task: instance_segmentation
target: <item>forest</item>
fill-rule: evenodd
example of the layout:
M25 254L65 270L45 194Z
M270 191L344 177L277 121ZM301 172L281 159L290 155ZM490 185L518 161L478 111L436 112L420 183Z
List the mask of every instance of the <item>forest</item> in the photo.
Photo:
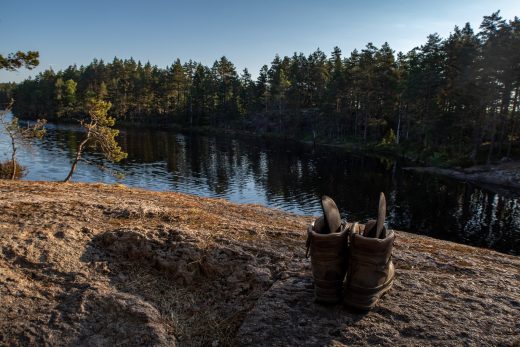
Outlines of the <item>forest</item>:
M0 104L6 104L12 97L14 114L22 119L46 118L50 121L72 121L82 116L86 100L94 97L111 102L110 114L121 124L133 123L163 126L173 124L185 127L202 127L277 135L295 139L323 143L354 143L367 146L378 146L415 154L425 161L470 164L518 156L520 151L520 18L506 20L497 12L484 17L477 33L468 25L455 27L447 39L435 34L428 35L425 43L406 53L396 52L386 43L379 47L369 43L362 49L343 56L341 48L335 47L329 56L319 49L308 55L298 53L283 57L276 55L270 64L262 66L255 81L247 69L240 72L225 55L209 66L193 61L182 62L178 59L165 68L131 59L95 60L87 66L72 66L57 72L50 69L20 83L0 84Z

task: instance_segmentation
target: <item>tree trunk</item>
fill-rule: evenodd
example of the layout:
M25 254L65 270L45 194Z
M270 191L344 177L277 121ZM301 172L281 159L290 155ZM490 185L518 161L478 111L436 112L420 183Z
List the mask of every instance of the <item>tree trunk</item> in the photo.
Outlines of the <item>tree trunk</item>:
M508 144L506 156L510 158L511 152L513 139L515 135L516 131L516 127L517 123L515 117L516 111L518 106L520 89L518 86L515 91L515 96L513 100L513 106L511 114L512 115L511 120L511 126L510 131L507 137L508 139Z
M77 153L75 159L67 176L64 180L63 182L69 182L75 170L78 163L81 158L82 152L85 145L88 141L90 136L90 132L88 132L86 137L80 144L78 148Z
M407 142L409 140L409 136L411 123L411 118L409 114L408 109L407 109L405 113L406 121L406 127L405 138Z
M16 149L15 140L13 136L11 136L12 154L11 158L12 168L11 180L14 180L16 177L16 171L17 167L16 162Z
M370 106L369 108L370 103L370 99L367 100L365 97L364 119L363 139L364 143L368 142L367 141L367 138L368 128L370 113Z
M358 139L357 138L358 134L358 112L359 108L358 101L356 98L356 101L354 103L354 114L355 118L354 123L354 138Z
M497 125L496 118L496 106L493 107L491 122L492 120L491 129L491 135L490 139L491 141L490 145L486 162L486 164L490 164L493 154L493 150L495 145L496 129Z
M486 112L484 108L477 112L478 117L475 121L475 123L471 123L473 127L472 144L472 148L469 157L475 166L477 161L478 152L483 140L484 132L484 127L479 125L484 122Z
M401 101L399 101L398 112L398 122L396 132L396 144L399 144L400 140L401 122L402 108Z
M511 98L512 84L507 82L504 85L504 91L502 97L500 108L500 122L499 124L500 126L498 148L498 154L501 155L502 153L502 149L503 143L505 139L505 133L508 131L506 130L508 123L509 109Z

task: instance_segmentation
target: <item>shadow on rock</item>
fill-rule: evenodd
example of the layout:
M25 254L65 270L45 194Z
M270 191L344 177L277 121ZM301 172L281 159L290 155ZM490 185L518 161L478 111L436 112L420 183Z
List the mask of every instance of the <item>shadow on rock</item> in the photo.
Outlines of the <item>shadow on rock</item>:
M113 306L117 312L128 312L129 316L136 315L144 322L153 322L147 325L156 329L159 316L165 330L187 344L198 345L211 344L228 345L246 314L261 295L274 282L273 275L276 265L271 272L270 267L274 262L271 255L263 255L261 250L253 250L233 242L215 242L194 238L191 233L180 230L159 227L155 230L131 229L118 229L105 232L94 237L80 259L84 262L89 263L96 271L108 276L111 287L117 291L114 297L109 300L113 305L98 306L101 313ZM121 320L120 327L130 320L124 316L115 316L115 320ZM131 332L133 324L128 324L127 330ZM95 338L103 339L109 332ZM132 308L139 308L137 314Z
M359 342L354 333L345 331L344 326L354 326L365 318L367 312L357 312L346 310L340 305L324 305L315 303L312 279L310 275L302 273L297 276L290 277L277 281L258 301L255 307L246 318L239 331L235 340L235 345L260 346L326 346L341 342L349 344Z

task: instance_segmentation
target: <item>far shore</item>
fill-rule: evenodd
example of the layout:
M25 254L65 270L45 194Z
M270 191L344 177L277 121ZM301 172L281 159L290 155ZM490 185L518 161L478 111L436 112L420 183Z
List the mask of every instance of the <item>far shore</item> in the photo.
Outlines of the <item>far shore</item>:
M496 188L504 188L520 192L520 161L508 161L495 164L485 165L478 165L463 169L459 168L424 167L408 167L403 169L419 172L422 172L450 177L458 180L465 181L489 187L488 185L496 186Z
M311 140L307 139L299 139L277 133L258 133L251 131L239 129L207 126L184 126L174 123L162 124L158 123L138 122L119 120L115 127L123 130L127 128L140 128L162 130L171 130L183 133L191 133L215 135L224 135L238 137L254 137L280 141L288 141L313 146L337 148L349 152L372 156L384 156L402 159L411 165L403 169L405 170L440 175L462 181L470 182L492 190L509 191L520 191L520 159L510 160L483 165L475 165L465 168L447 165L434 165L418 160L416 155L406 155L401 148L394 146L383 146L373 143L365 144L358 142L327 142L320 139ZM51 124L78 124L74 122L51 120Z

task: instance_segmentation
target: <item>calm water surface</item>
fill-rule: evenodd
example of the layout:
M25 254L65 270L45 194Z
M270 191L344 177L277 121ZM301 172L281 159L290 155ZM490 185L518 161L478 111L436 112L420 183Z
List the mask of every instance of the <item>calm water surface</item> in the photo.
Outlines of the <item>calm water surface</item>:
M389 208L387 221L391 227L448 240L495 249L502 252L520 255L520 197L513 193L492 191L446 178L403 170L404 163L391 158L363 156L332 148L309 146L295 143L254 138L236 139L223 136L184 134L168 131L145 129L122 129L118 140L130 157L120 164L105 163L97 153L86 153L87 163L81 163L73 177L74 181L117 183L159 191L176 191L211 197L218 197L241 203L256 203L299 214L320 215L319 197L324 194L333 197L344 216L351 220L364 220L375 217L379 192L385 192ZM50 124L45 139L19 151L19 161L28 168L27 180L62 180L66 175L82 133L74 126ZM8 157L8 144L3 137L0 141L0 160ZM117 171L126 176L119 179L113 174ZM101 168L99 164L106 164L106 169Z

